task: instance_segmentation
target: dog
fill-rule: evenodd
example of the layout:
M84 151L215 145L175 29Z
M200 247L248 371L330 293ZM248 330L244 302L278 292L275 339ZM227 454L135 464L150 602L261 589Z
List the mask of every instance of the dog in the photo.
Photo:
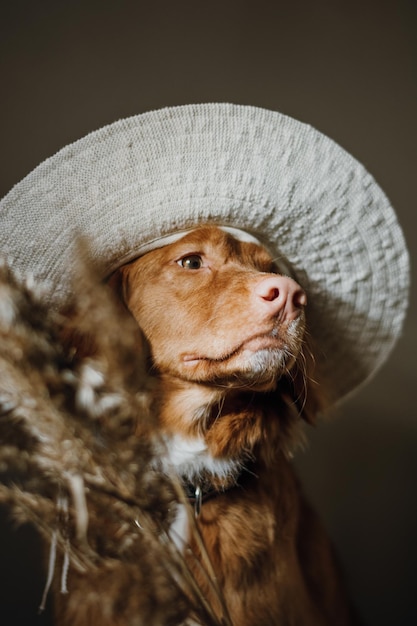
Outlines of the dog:
M357 623L352 612L332 545L304 497L291 463L291 453L302 437L302 421L313 424L326 405L325 395L315 381L314 360L308 337L308 306L306 293L296 281L283 273L266 249L252 242L240 241L219 227L202 225L173 243L149 252L116 270L108 282L138 324L150 346L151 370L157 381L158 412L166 453L161 463L164 471L177 473L195 511L196 522L223 594L232 623L238 626L270 625L343 626ZM190 553L199 553L199 546L188 536L192 548L184 554L208 601L215 607L217 599Z

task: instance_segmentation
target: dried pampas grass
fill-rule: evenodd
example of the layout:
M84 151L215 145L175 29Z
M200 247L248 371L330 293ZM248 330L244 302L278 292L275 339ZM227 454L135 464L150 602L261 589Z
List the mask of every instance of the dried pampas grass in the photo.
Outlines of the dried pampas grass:
M163 448L158 436L157 410L154 405L153 383L146 370L146 352L138 327L113 300L109 291L94 278L89 263L80 268L73 299L65 311L52 311L45 304L42 287L27 278L18 277L2 262L0 270L0 503L6 504L16 520L33 524L45 540L45 593L40 605L43 609L50 587L54 590L57 624L76 626L150 626L187 624L228 625L230 621L180 485L175 480L158 471L158 456ZM187 509L191 530L199 547L200 568L217 594L221 615L208 605L187 566L171 530L179 505Z

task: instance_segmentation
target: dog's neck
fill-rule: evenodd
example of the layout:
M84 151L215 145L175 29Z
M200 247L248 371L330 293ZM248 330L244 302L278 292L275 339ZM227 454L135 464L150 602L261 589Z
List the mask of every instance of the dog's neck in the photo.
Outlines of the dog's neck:
M208 480L221 489L227 488L237 481L242 469L260 455L265 460L267 456L276 453L288 422L288 411L286 406L274 395L241 390L223 388L184 381L170 377L162 376L158 412L167 450L165 459L167 472L172 467L183 479L191 482Z

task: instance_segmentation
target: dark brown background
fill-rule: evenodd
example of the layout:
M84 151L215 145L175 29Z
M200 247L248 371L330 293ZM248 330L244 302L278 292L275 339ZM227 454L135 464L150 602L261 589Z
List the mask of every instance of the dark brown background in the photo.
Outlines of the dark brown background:
M311 124L333 138L365 164L385 190L395 206L412 254L416 249L415 183L416 179L416 74L417 6L412 0L386 1L285 1L207 0L152 2L75 0L71 1L12 0L0 12L0 78L1 82L0 151L1 170L0 197L44 158L90 131L119 118L168 105L208 101L227 101L261 106L280 111ZM390 360L370 385L344 406L339 416L312 434L310 449L297 461L310 495L322 515L342 557L355 601L368 625L388 626L417 623L416 590L417 452L417 424L414 397L417 345L416 300L414 296L403 337ZM3 520L0 532L0 622L5 626L46 624L48 619L35 616L43 582L38 570L38 558L31 535L21 530L13 534Z

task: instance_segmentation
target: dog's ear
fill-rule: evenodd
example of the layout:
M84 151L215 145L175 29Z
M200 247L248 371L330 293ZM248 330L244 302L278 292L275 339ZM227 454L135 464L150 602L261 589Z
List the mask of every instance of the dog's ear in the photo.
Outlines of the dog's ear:
M125 314L127 312L129 316L133 316L128 306L128 276L132 269L132 264L126 264L115 270L107 280L107 285L112 292L116 299L116 301Z
M128 279L132 271L134 271L132 262L119 268L106 280L108 288L112 291L121 312L129 318L133 322L135 333L137 337L138 346L143 356L144 361L147 365L149 371L152 366L152 360L150 346L136 319L129 308L127 300L129 286L128 285Z
M135 279L137 271L135 261L123 265L113 272L107 280L107 285L111 290L122 307L131 315L129 308L129 304L131 292L130 282L133 282L133 292L137 294L137 287Z
M117 298L117 300L124 304L123 291L123 268L119 268L112 273L110 277L106 281L108 286Z

